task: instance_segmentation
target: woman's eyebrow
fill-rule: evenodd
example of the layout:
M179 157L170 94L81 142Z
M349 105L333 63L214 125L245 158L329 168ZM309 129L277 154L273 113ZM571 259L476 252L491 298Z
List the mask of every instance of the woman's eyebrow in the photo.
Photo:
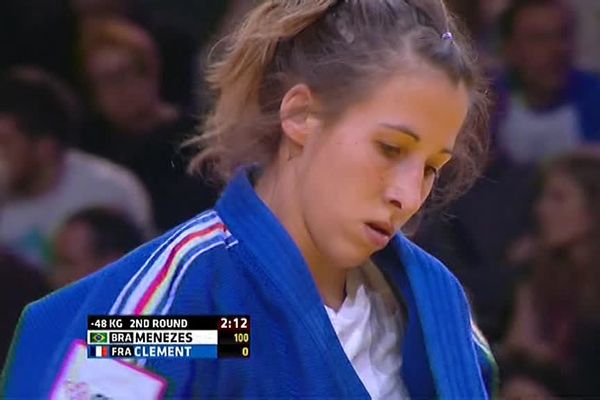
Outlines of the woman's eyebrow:
M397 131L410 137L416 142L421 142L421 137L415 133L415 131L409 127L405 125L392 124L386 123L380 123L379 125L385 128L391 129ZM453 151L447 148L445 148L440 151L440 153L447 154L452 157L454 155Z
M380 123L379 125L386 128L394 130L409 136L413 138L416 142L420 142L421 140L420 136L415 133L414 130L409 127L405 125L392 124L386 123Z

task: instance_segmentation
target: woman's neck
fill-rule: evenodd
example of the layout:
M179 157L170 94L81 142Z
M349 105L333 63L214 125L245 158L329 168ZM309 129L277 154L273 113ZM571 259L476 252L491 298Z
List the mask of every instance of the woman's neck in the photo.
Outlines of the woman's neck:
M335 265L334 260L328 260L318 249L302 216L297 189L297 185L289 184L298 181L293 173L293 167L281 168L277 171L273 168L268 168L258 179L255 188L258 195L279 220L298 247L306 262L324 304L335 310L340 308L345 298L345 287L347 271L343 266Z

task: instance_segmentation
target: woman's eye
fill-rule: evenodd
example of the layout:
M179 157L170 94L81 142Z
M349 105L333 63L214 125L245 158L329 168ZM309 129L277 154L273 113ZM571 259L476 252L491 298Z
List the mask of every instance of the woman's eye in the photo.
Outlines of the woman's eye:
M378 145L381 152L386 158L392 159L396 159L404 153L404 149L400 147L393 146L382 142L378 142ZM430 165L425 165L425 176L429 177L433 176L436 180L439 177L440 169Z
M389 158L394 158L398 156L402 153L402 149L398 147L392 146L385 143L380 142L379 144L378 142L381 151L383 155Z

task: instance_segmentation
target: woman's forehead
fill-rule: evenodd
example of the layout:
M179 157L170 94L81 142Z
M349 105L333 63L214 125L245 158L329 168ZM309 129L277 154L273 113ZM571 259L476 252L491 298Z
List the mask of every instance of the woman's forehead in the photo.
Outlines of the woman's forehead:
M470 102L470 97L465 85L452 83L443 73L425 71L420 73L404 74L399 74L384 81L376 87L368 97L348 108L349 113L354 115L354 119L365 124L373 124L395 126L408 126L417 136L424 135L428 131L443 131L458 132L462 126L469 110Z

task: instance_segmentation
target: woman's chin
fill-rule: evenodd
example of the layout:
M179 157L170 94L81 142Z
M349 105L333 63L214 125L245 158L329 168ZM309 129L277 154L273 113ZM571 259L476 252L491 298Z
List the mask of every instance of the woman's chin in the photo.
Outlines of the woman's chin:
M356 247L349 249L344 251L340 251L335 258L337 260L336 265L337 265L344 269L350 269L355 268L362 265L367 262L374 253L374 249L369 249L363 248L357 249Z

